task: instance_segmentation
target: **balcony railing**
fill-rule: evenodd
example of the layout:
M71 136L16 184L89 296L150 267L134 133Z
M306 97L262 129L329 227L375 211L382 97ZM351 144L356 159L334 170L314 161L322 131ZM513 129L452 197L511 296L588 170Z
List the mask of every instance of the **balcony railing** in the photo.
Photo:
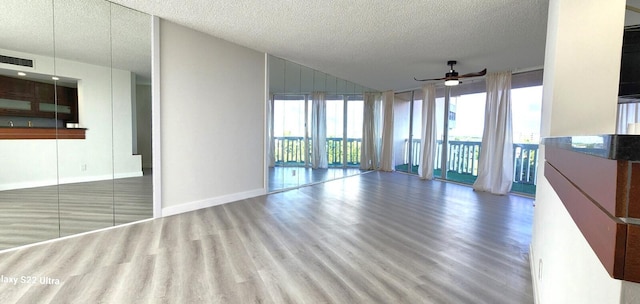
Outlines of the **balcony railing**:
M274 137L275 153L275 164L300 165L310 164L308 160L311 156L312 140L308 138L309 152L308 158L304 158L305 137ZM346 160L344 152L345 143L342 138L327 138L327 153L329 166L342 166L346 163L347 166L359 166L360 162L361 146L361 138L346 138Z
M450 141L447 150L447 163L446 168L447 172L475 178L477 175L479 155L481 151L481 143L472 141ZM514 183L535 186L537 177L538 153L538 144L520 144L513 144ZM302 166L309 165L312 141L308 139L309 149L305 149L305 137L275 137L275 158L276 164ZM361 138L347 138L346 142L341 138L327 138L328 165L333 167L352 166L359 166L361 150ZM420 158L420 139L414 139L411 146L412 164L418 167ZM437 141L435 170L441 170L442 141ZM405 165L409 163L409 143L406 139L403 153ZM345 157L343 152L346 148L347 153ZM310 154L305 158L305 151Z
M447 153L447 171L477 177L477 172L479 156L481 149L481 143L470 141L449 141ZM538 148L538 144L525 144L517 143L513 145L514 183L535 185L537 180ZM412 145L412 164L417 167L420 162L420 156L421 150L420 139L414 139ZM441 165L442 153L442 141L437 141L436 158L435 170L442 169ZM404 152L404 162L408 165L409 153L409 149L408 140L405 138Z

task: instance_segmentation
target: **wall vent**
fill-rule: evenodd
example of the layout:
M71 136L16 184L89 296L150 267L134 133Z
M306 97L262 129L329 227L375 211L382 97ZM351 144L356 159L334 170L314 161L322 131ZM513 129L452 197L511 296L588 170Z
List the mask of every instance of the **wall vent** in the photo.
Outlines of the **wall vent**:
M33 67L33 60L20 58L2 55L0 55L0 63L10 64L15 65L29 67Z

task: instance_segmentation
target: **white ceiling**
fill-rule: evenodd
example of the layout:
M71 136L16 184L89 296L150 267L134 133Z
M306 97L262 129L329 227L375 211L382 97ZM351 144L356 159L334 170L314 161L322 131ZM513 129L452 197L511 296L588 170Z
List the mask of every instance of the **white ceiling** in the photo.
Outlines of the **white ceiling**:
M543 66L548 0L461 0L453 1L431 0L298 0L113 0L111 1L209 34L253 49L271 54L364 86L379 90L403 90L421 86L413 78L441 78L448 71L447 60L458 60L456 70L461 74L478 71L486 67L488 71L521 70ZM57 38L55 42L56 56L80 61L100 64L106 49L101 28L108 22L100 12L108 11L108 4L100 0L54 0L64 14L55 18ZM29 52L50 54L52 49L51 28L53 21L50 11L52 0L0 0L0 48ZM121 10L113 5L113 64L118 67L128 68L148 79L150 68L149 18L137 12ZM627 12L627 20L640 20L640 14ZM629 0L627 4L640 7L640 0ZM123 14L130 15L137 18L122 18Z
M130 70L137 74L139 81L150 82L151 72L151 19L149 15L100 0L0 0L0 48L20 52L72 60L81 62Z
M233 1L189 0L112 0L118 3L256 50L262 51L377 90L400 90L421 86L412 78L430 78L443 77L448 70L446 60L458 60L456 70L460 73L476 72L486 67L490 72L543 66L548 0L461 0L453 1L431 0L308 0L304 1L284 0L237 0Z

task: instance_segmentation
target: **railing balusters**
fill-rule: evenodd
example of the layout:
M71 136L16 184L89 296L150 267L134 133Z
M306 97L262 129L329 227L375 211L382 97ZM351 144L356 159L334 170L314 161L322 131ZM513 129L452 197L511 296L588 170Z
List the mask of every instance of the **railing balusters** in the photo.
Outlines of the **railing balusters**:
M442 141L438 140L436 151L436 168L468 175L477 176L478 157L481 152L480 142L462 141L449 141L448 162L444 167L440 163L442 151ZM513 144L514 182L535 185L537 178L537 166L539 159L538 144ZM361 138L347 138L345 147L342 138L327 138L327 148L330 166L358 166L360 162ZM309 147L305 147L304 137L274 137L275 164L293 164L305 166L306 155L313 143L309 139ZM421 150L420 139L415 139L411 142L412 156L412 164L417 167L420 163L420 156ZM408 161L409 140L405 139L403 155L406 164ZM347 153L346 164L343 164L343 153Z
M477 176L477 168L481 151L480 142L462 141L449 141L449 148L446 150L448 155L446 167L447 171ZM514 144L513 148L514 156L514 168L513 172L514 176L514 182L534 185L537 179L538 149L538 144ZM436 164L435 169L442 169L443 167L439 162L441 158L442 148L442 141L438 140L436 151ZM420 153L419 149L416 153Z
M308 158L310 158L311 152L312 141L309 139L309 148L305 147L304 137L290 137L274 137L275 164L288 164L305 165L306 152L308 151ZM361 138L347 138L347 145L345 146L342 138L327 138L327 152L329 165L336 166L343 166L343 153L347 153L347 166L359 166L360 162L361 142ZM306 161L310 164L310 160Z

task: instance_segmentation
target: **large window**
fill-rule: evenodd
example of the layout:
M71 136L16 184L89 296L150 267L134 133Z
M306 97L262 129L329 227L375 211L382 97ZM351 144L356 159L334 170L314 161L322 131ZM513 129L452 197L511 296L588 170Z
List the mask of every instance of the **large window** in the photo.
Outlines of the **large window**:
M304 165L306 160L305 152L306 148L305 141L305 96L287 96L274 100L274 119L273 123L274 127L275 151L275 161L276 165Z
M364 102L361 95L350 96L347 101L346 122L347 131L346 142L346 151L345 155L346 159L345 164L348 166L353 166L358 167L360 164L360 159L363 130L363 120Z
M326 101L327 106L326 113L326 125L327 129L326 133L327 151L328 163L330 167L342 167L343 165L344 153L343 144L345 120L344 109L344 101L343 96L330 96Z
M323 180L337 178L358 173L357 169L346 169L350 167L357 168L360 164L360 160L363 120L363 100L362 95L328 95L326 99L326 147L329 170L311 170L311 149L314 143L311 137L311 129L312 99L311 95L292 94L274 95L272 119L273 127L272 149L274 167L270 172L270 190L289 188Z
M529 87L513 89L511 93L512 97L512 110L514 154L514 182L512 188L512 192L519 192L527 194L535 194L537 174L537 166L539 161L538 152L538 145L540 141L541 108L542 96L542 86Z
M447 156L447 169L445 178L453 181L471 184L476 180L477 176L478 162L484 126L484 114L486 98L486 93L476 93L451 97L448 118Z
M484 126L486 93L480 91L484 85L477 85L475 90L463 86L452 88L447 109L444 96L436 98L437 147L436 151L434 177L462 183L473 184L477 178L479 157L482 152L481 146ZM511 191L534 195L537 175L538 149L542 94L541 85L511 89L512 107L514 182ZM422 100L415 98L415 92L396 94L394 105L394 142L396 171L417 174L420 163L422 112ZM441 88L438 95L443 96L447 93ZM442 167L442 160L446 160L445 171Z
M420 163L420 157L422 114L422 100L416 98L415 92L405 92L394 95L394 155L395 170L414 174L418 174L418 170Z

